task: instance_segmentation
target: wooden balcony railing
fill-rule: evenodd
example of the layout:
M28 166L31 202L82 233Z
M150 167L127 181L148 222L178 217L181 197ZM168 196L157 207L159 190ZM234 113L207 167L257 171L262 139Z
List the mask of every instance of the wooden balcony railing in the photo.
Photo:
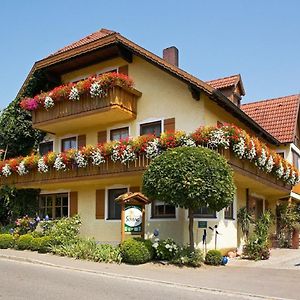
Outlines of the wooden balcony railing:
M80 117L82 122L83 117L104 112L107 112L111 109L117 109L121 110L124 118L135 118L137 111L137 100L142 94L137 90L124 87L120 85L116 85L107 91L107 95L99 97L91 98L89 93L80 96L79 101L71 101L67 99L56 102L54 107L53 107L48 110L41 108L32 112L32 118L33 126L40 129L50 131L47 125L63 121ZM120 115L117 121L122 121L122 115Z
M120 176L141 175L144 170L148 167L150 160L143 155L141 155L136 160L125 165L118 162L115 163L109 159L99 166L88 165L86 168L79 168L75 166L68 170L64 171L58 171L52 167L45 173L41 173L36 170L32 171L25 175L21 176L15 173L7 178L3 176L0 177L0 185L14 185L18 187L35 187L41 184L41 185L60 182L61 183L75 181L101 179L114 176L118 177ZM274 188L286 191L291 190L291 186L287 185L283 181L277 180L273 175L264 172L248 161L238 159L230 150L218 151L227 158L229 164L233 167L234 171L247 177Z

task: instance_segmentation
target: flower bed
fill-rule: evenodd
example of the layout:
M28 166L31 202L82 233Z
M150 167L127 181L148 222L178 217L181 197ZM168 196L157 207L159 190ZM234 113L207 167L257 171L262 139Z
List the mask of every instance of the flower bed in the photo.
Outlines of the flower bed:
M90 94L91 98L99 97L103 97L107 95L108 90L116 85L120 85L129 88L133 88L133 81L126 75L118 73L107 73L100 75L96 76L92 76L84 80L79 81L75 83L70 83L63 85L59 86L48 92L44 92L39 94L32 98L25 98L20 101L20 106L24 109L29 111L33 111L42 108L49 110L54 107L57 102L65 100L74 101L79 101L81 95L88 93Z
M278 179L290 185L294 185L299 182L299 173L297 169L274 151L269 149L268 147L256 138L252 137L243 130L233 125L228 124L220 127L202 127L198 129L192 134L188 135L181 131L163 133L159 139L154 136L142 136L119 141L114 141L96 146L87 146L77 150L72 149L65 152L59 153L50 152L43 156L37 154L33 154L29 156L16 158L0 162L0 176L10 177L13 173L22 176L34 171L45 173L49 172L50 167L58 171L67 171L75 167L80 168L84 168L90 165L99 166L109 160L115 162L119 162L125 165L130 162L137 160L140 155L145 155L148 159L153 159L161 153L169 148L184 146L189 147L203 146L215 149L231 149L238 159L250 161L252 164L266 173L272 174Z

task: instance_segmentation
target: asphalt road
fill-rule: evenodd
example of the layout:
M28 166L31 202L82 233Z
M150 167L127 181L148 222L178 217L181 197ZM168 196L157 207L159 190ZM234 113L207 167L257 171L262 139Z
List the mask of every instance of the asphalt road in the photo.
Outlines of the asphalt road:
M175 284L159 283L148 281L130 279L91 273L82 271L69 270L23 262L0 259L0 269L1 273L0 284L0 300L13 299L31 299L29 300L41 299L45 300L52 299L85 299L111 299L115 300L120 299L128 300L167 299L199 299L212 300L245 299L260 299L255 297L245 296L216 291L212 289L205 289L183 286L179 286Z

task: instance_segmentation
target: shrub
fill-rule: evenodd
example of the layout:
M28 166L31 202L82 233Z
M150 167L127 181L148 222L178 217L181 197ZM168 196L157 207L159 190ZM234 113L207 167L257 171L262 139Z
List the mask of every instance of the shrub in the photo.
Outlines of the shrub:
M14 243L14 239L12 235L10 234L0 234L0 248L3 249L9 248L13 247Z
M37 224L36 220L27 216L23 216L25 217L20 218L15 221L15 226L13 234L18 236L19 235L23 235L28 233L34 231L37 225Z
M213 266L221 265L222 259L223 258L221 252L218 250L209 250L206 255L205 258L205 263L209 265L215 265Z
M16 249L21 250L26 250L26 249L30 250L31 248L31 243L33 238L31 234L24 234L26 235L22 235L16 240L15 245Z
M51 238L49 236L45 236L43 237L34 237L31 241L31 250L40 252L41 253L45 253L50 251L51 242Z
M186 247L188 246L181 248L180 249L172 260L171 262L174 264L180 265L181 266L186 265L184 266L198 267L202 265L204 260L203 257L203 253L200 249L196 249L193 251L191 251L190 247Z
M140 264L145 263L151 260L152 259L151 254L151 253L143 240L137 239L128 239L121 243L120 248L122 259L125 262L131 264Z
M93 261L100 262L104 262L109 263L114 262L121 263L122 258L121 255L120 249L118 246L117 248L107 244L98 244L93 255Z
M261 242L260 238L258 238L254 233L249 239L245 245L243 249L243 257L248 259L255 260L265 260L269 258L270 256L270 251L267 242Z
M44 233L50 236L53 243L54 244L59 245L64 244L68 244L77 240L78 239L79 231L81 223L80 217L78 215L76 216L67 218L63 218L57 221L47 221L43 222L42 226L47 228Z
M175 258L176 254L178 253L179 249L178 245L175 243L173 239L169 238L169 239L159 241L157 239L153 245L154 250L155 249L156 258L161 260L165 260L170 261Z

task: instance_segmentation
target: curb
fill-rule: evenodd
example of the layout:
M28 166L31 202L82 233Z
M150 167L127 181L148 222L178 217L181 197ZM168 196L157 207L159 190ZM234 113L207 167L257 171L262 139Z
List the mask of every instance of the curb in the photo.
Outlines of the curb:
M0 259L4 259L21 262L35 264L59 269L70 270L98 275L104 276L108 278L116 278L125 280L129 280L139 282L147 282L147 283L163 285L171 287L184 289L206 293L211 294L227 296L231 296L240 299L257 299L280 300L292 300L294 299L287 298L273 297L256 294L246 293L236 291L217 289L218 288L200 287L192 285L153 279L140 277L136 276L122 275L119 274L106 272L87 269L83 269L74 267L70 267L65 265L58 265L34 259L10 255L0 254Z

